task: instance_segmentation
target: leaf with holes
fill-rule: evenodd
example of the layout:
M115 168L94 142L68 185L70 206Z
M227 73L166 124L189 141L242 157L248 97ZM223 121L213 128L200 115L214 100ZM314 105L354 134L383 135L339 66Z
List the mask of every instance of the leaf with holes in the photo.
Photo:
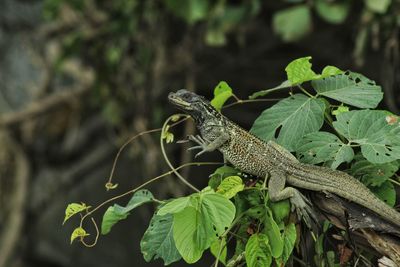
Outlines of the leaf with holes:
M383 98L383 93L380 86L376 85L375 82L360 74L349 71L341 74L312 81L312 86L318 94L341 102L350 105L361 108L375 108Z
M358 111L353 111L342 113L337 116L337 121L333 121L334 128L342 135L351 142L359 144L363 155L368 161L379 164L389 162L400 159L400 127L399 123L390 123L385 119L391 114L385 111L371 110L362 110Z
M310 98L302 94L296 94L280 101L272 107L265 110L263 112L255 121L250 131L257 136L266 141L274 139L274 136L279 128L281 128L278 135L277 142L288 150L293 151L296 149L302 137L307 134L318 131L321 127L323 123L325 105L324 101L320 99Z
M317 163L332 161L331 168L336 169L341 163L346 162L350 162L354 156L354 152L352 148L348 145L343 143L336 135L326 132L318 132L305 135L296 151L298 154L301 161L305 163L314 164L319 164Z
M399 168L399 161L394 161L381 164L374 164L365 159L362 155L359 154L355 157L355 161L350 168L349 173L353 176L361 180L365 185L370 186L381 186L385 182L397 172Z
M284 230L283 237L284 244L283 249L282 257L279 259L277 259L278 266L284 266L287 261L292 253L296 241L297 235L295 224L291 223L287 225L286 225Z
M271 255L275 258L280 258L283 252L284 242L277 224L272 217L272 212L267 210L266 214L265 219L265 225L264 232L268 237L268 238L270 245L271 251Z
M369 187L374 194L376 195L382 200L392 207L395 205L396 201L396 191L393 184L389 181L385 181L381 186L377 187Z
M272 262L271 249L269 244L267 235L259 233L252 235L247 242L245 250L246 263L248 267L266 267L270 266Z
M130 211L139 206L149 202L153 201L154 197L150 191L144 189L136 192L125 207L115 204L107 209L103 216L101 228L101 234L104 235L108 234L111 230L111 229L117 222L121 220L126 219Z
M311 56L307 56L309 57L305 57L296 59L289 63L285 69L287 76L288 79L292 85L300 84L306 81L309 81L315 79L319 77L319 75L317 74L311 69L312 65L310 62L311 58Z
M89 236L89 234L81 227L77 227L79 228L75 228L71 235L70 241L71 245L72 243L75 239L79 237L82 238L82 237Z
M216 192L224 196L229 199L235 196L236 194L244 189L244 185L242 179L238 176L230 176L226 178L225 178L218 187Z
M144 258L147 262L160 258L163 260L165 265L168 265L181 259L181 256L176 248L175 242L173 238L173 216L169 214L162 216L154 214L151 220L148 228L144 234L140 243L142 253Z
M189 205L178 212L174 213L173 234L177 249L187 263L194 263L200 258L204 250L210 247L211 243L227 229L230 227L235 215L235 205L225 197L212 191L208 190L193 194L189 197L193 198L197 205L193 206Z
M224 81L222 81L215 87L214 92L214 97L211 101L211 104L215 109L220 110L226 101L233 95L232 90L232 88Z

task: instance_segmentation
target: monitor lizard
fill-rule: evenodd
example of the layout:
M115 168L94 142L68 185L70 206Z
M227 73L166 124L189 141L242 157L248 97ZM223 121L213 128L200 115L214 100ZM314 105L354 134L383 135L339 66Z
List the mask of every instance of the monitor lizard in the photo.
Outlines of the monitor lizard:
M189 149L201 149L197 156L209 151L219 150L227 161L241 171L260 177L268 178L268 191L271 201L289 199L293 209L297 211L298 215L303 217L308 225L313 212L308 201L295 187L309 190L335 194L369 209L394 225L400 228L400 213L375 196L365 185L347 173L325 167L301 163L287 150L273 141L265 142L231 121L215 109L206 98L184 89L172 92L168 96L169 101L178 108L182 110L193 118L200 133L196 136L190 135L189 139L199 144ZM286 184L294 187L285 186Z

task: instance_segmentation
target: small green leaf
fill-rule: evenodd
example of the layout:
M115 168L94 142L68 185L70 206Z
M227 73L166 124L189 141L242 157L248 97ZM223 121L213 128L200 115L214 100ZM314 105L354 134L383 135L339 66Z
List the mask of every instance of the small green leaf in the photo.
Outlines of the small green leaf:
M70 218L74 215L90 208L90 206L86 206L86 204L84 203L78 204L80 203L71 203L70 205L69 203L65 211L65 217L63 223L63 224Z
M390 0L364 0L365 3L368 8L369 9L374 12L381 14L382 14L386 13L388 8L390 5L392 1Z
M214 240L210 247L210 251L215 258L225 265L226 265L227 252L226 239L224 236L222 239L218 239Z
M377 187L370 187L371 191L379 198L389 205L389 206L394 207L394 206L396 202L396 191L393 184L389 181L385 181L381 186Z
M336 75L344 73L343 71L338 68L337 67L328 65L329 66L324 67L324 68L319 78L325 78L327 77Z
M208 183L208 184L212 189L216 190L219 185L222 181L224 179L227 177L231 176L235 176L240 175L240 172L236 169L227 165L225 165L216 169L213 174L210 175L210 179Z
M292 253L295 243L297 236L295 224L291 223L287 225L286 224L283 236L284 243L282 256L280 260L277 261L281 264L279 265L283 267L288 260Z
M218 187L216 192L223 195L224 196L229 199L235 196L236 194L244 189L244 185L242 179L238 176L230 176L226 178L225 178Z
M149 226L142 238L140 243L141 249L144 259L148 262L160 258L163 260L165 265L168 265L181 259L181 257L177 249L176 250L175 242L173 238L173 216L169 214L162 216L154 214L149 224Z
M265 227L264 231L268 237L268 238L270 245L271 251L271 255L275 258L280 258L283 252L284 242L280 232L280 230L276 222L273 220L272 215L270 212L266 212L265 221Z
M272 107L265 110L263 112L255 121L250 131L257 136L266 141L274 139L276 131L280 128L279 134L277 140L278 143L290 151L294 151L304 135L317 131L322 127L324 115L325 107L324 101L320 99L310 98L302 94L296 94L280 101Z
M302 140L297 150L300 160L305 163L313 164L317 164L322 162L326 162L333 161L331 165L331 169L336 169L341 163L345 162L349 162L353 159L354 155L354 151L348 144L344 144L337 136L328 132L322 132L322 131L305 135Z
M399 123L390 124L387 120L388 112L375 110L359 110L342 113L337 116L337 121L333 121L334 128L351 142L356 143L361 145L361 151L364 157L370 162L379 164L389 162L400 159L400 127Z
M174 139L174 135L170 132L169 131L170 126L168 124L162 132L161 138L164 140L164 138L167 144L169 143L172 143Z
M214 92L214 97L211 101L211 105L216 109L219 111L227 100L233 95L231 87L224 81L222 81L215 87Z
M278 223L282 222L290 213L290 204L289 200L281 200L283 201L270 202L268 203L270 208L271 208L274 218L274 220Z
M397 161L389 162L381 164L374 164L365 159L363 156L359 154L355 157L355 161L350 168L349 173L353 176L361 180L365 185L370 186L380 186L396 173L399 169L399 165Z
M310 9L307 5L298 5L276 12L273 16L273 28L274 32L278 34L285 42L291 42L299 40L303 37L311 30L312 26L312 21Z
M288 80L286 80L279 85L273 88L268 89L259 91L254 93L248 97L250 98L248 99L256 99L256 98L264 96L270 93L281 89L288 88L292 86L292 83Z
M292 85L300 84L306 81L309 81L321 77L317 74L311 69L312 65L310 62L311 58L311 56L307 56L309 57L305 57L296 59L289 63L285 69L287 76L288 79Z
M268 242L268 237L264 234L258 233L251 236L247 242L245 250L246 263L248 267L269 267L272 262L271 250L270 246Z
M340 107L336 107L338 108L332 111L332 115L336 116L342 113L348 112L349 111L349 107L342 105L338 106Z
M344 22L348 15L350 10L350 6L349 2L345 1L339 2L338 1L332 2L325 0L317 0L315 3L315 8L319 16L325 20L326 21L333 24L340 24Z
M132 197L128 203L125 207L115 204L107 209L103 217L101 228L101 234L104 235L108 234L111 230L112 226L121 220L126 219L130 211L139 206L149 202L153 201L154 197L150 191L144 189L138 191L134 193Z
M376 85L374 81L370 80L364 76L360 74L352 72L347 72L345 73L312 81L312 85L318 94L341 102L350 105L361 108L375 108L383 98L383 94L380 86Z
M77 229L76 227L71 235L70 241L71 245L72 243L76 238L80 237L84 237L89 235L82 227L78 227Z

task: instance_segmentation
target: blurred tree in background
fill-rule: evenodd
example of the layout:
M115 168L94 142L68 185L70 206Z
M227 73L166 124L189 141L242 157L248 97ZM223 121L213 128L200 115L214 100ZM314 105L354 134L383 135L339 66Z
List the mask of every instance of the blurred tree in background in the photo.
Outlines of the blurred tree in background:
M327 64L361 72L383 86L387 108L399 115L400 99L399 89L400 75L399 45L400 3L395 0L290 0L272 1L250 0L234 1L182 0L149 1L129 0L33 0L0 0L0 143L0 266L140 266L144 264L139 248L139 241L147 225L151 212L141 207L140 215L123 223L93 249L88 250L76 245L70 246L68 240L71 229L60 229L66 203L78 200L93 203L111 197L102 186L107 179L116 150L134 134L148 129L160 127L164 118L173 111L166 102L167 92L181 88L187 88L209 97L218 81L225 80L243 97L261 89L273 87L283 80L283 68L291 59L312 54L317 69ZM117 166L117 178L121 192L167 170L160 156L157 137L148 135L131 145ZM228 116L233 116L238 123L248 128L265 105L253 104L226 110ZM155 186L153 190L160 198L181 195L187 189L171 177ZM174 146L170 152L177 162L188 162L191 156L180 146ZM188 170L183 173L196 184L205 185L207 179L200 172L192 173ZM190 123L181 132L187 135L195 130ZM210 259L197 265L212 264Z

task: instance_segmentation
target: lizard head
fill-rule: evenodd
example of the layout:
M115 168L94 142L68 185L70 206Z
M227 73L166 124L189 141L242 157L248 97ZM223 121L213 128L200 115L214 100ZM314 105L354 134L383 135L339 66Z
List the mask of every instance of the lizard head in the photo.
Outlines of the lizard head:
M182 110L186 113L193 117L196 121L201 122L209 118L219 117L220 113L213 108L209 101L202 96L200 96L194 93L184 89L182 89L175 92L169 93L168 98L170 102L178 108Z

